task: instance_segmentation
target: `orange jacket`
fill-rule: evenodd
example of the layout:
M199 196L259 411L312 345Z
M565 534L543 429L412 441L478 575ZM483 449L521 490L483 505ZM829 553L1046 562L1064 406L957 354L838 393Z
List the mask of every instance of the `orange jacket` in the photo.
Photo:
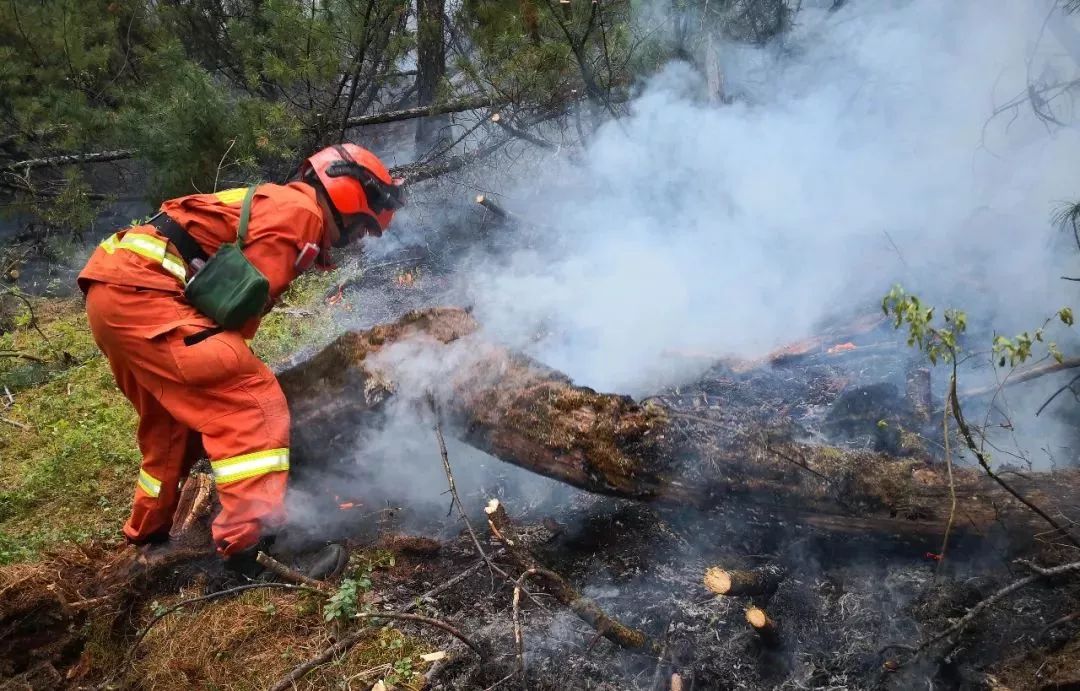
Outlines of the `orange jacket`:
M324 221L313 188L303 183L290 183L286 185L266 184L258 186L252 202L247 235L243 247L244 253L269 281L271 301L275 301L303 269L295 264L306 243L319 244ZM182 294L185 286L161 259L152 257L153 252L141 251L130 238L125 244L124 237L132 233L150 235L150 249L166 240L153 226L141 225L120 232L107 240L95 250L77 280L84 294L92 282L131 286ZM208 194L196 194L169 200L162 204L161 210L186 229L208 255L213 255L223 242L235 242L245 187ZM255 317L240 330L247 339L254 335L260 320ZM182 265L175 248L168 243L167 256Z

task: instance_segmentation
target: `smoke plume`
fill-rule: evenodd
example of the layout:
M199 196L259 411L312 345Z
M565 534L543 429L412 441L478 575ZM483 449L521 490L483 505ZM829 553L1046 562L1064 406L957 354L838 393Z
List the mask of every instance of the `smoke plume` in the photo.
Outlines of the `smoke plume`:
M1036 117L1026 91L1075 78L1080 41L1074 19L1052 11L1049 3L917 0L908 2L853 2L833 14L820 7L803 9L792 32L765 49L724 44L719 54L732 103L718 107L704 102L700 77L686 64L670 64L646 82L622 122L603 125L578 162L549 154L528 178L504 191L507 206L545 226L545 243L512 253L499 263L482 260L464 278L482 323L499 337L530 349L539 359L598 389L642 393L683 376L671 352L750 355L806 335L824 318L871 311L895 281L933 304L967 309L974 324L1010 332L1034 327L1072 299L1075 286L1058 279L1076 259L1049 221L1057 204L1080 196L1080 141L1075 130ZM1066 92L1050 105L1060 123L1070 122Z

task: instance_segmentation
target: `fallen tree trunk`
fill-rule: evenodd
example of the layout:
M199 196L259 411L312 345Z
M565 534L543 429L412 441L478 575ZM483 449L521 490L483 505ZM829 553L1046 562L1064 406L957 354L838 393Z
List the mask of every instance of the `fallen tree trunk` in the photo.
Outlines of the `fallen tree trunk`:
M377 418L392 398L422 398L429 388L438 388L444 410L454 424L446 431L499 459L591 492L643 500L707 507L737 501L767 506L772 514L792 517L828 530L942 536L948 517L949 483L945 469L927 459L898 458L882 454L791 442L742 441L719 448L675 424L679 414L654 404L640 405L629 398L574 385L565 375L483 339L473 318L461 309L437 308L410 313L396 323L345 334L310 359L281 372L280 379L293 411L294 453L308 457L331 453L336 440L353 444L356 427ZM1029 540L1034 526L1044 533L1040 520L979 470L957 466L953 473L957 504L954 533L987 531L994 526L1021 527ZM1010 476L1009 482L1028 499L1052 513L1080 516L1080 473L1073 470Z

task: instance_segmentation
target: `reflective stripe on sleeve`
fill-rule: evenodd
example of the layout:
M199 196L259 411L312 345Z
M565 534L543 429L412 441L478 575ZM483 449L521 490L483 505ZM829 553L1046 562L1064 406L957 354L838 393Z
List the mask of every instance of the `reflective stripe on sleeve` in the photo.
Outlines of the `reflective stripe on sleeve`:
M244 187L218 191L215 196L219 202L229 205L241 203L246 195L248 188Z
M289 470L289 451L286 447L251 453L236 457L211 462L215 482L219 484L224 484L261 475L272 472L285 471Z
M161 482L152 476L144 470L140 469L138 480L138 487L149 496L155 498L159 496L161 487Z
M167 251L167 241L147 234L126 232L123 237L118 237L119 233L112 235L100 244L101 248L109 254L113 254L118 248L130 251L159 263L183 284L186 284L186 266L180 257Z

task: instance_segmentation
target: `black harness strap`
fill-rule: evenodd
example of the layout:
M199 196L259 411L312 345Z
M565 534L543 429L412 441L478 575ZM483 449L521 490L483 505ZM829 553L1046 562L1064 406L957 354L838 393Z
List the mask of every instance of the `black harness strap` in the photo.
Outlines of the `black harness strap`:
M185 337L183 338L184 345L190 347L196 345L207 339L224 331L222 327L219 326L215 327L210 327Z
M196 270L208 261L209 257L194 238L178 223L165 213L161 212L149 222L175 246L190 269Z

